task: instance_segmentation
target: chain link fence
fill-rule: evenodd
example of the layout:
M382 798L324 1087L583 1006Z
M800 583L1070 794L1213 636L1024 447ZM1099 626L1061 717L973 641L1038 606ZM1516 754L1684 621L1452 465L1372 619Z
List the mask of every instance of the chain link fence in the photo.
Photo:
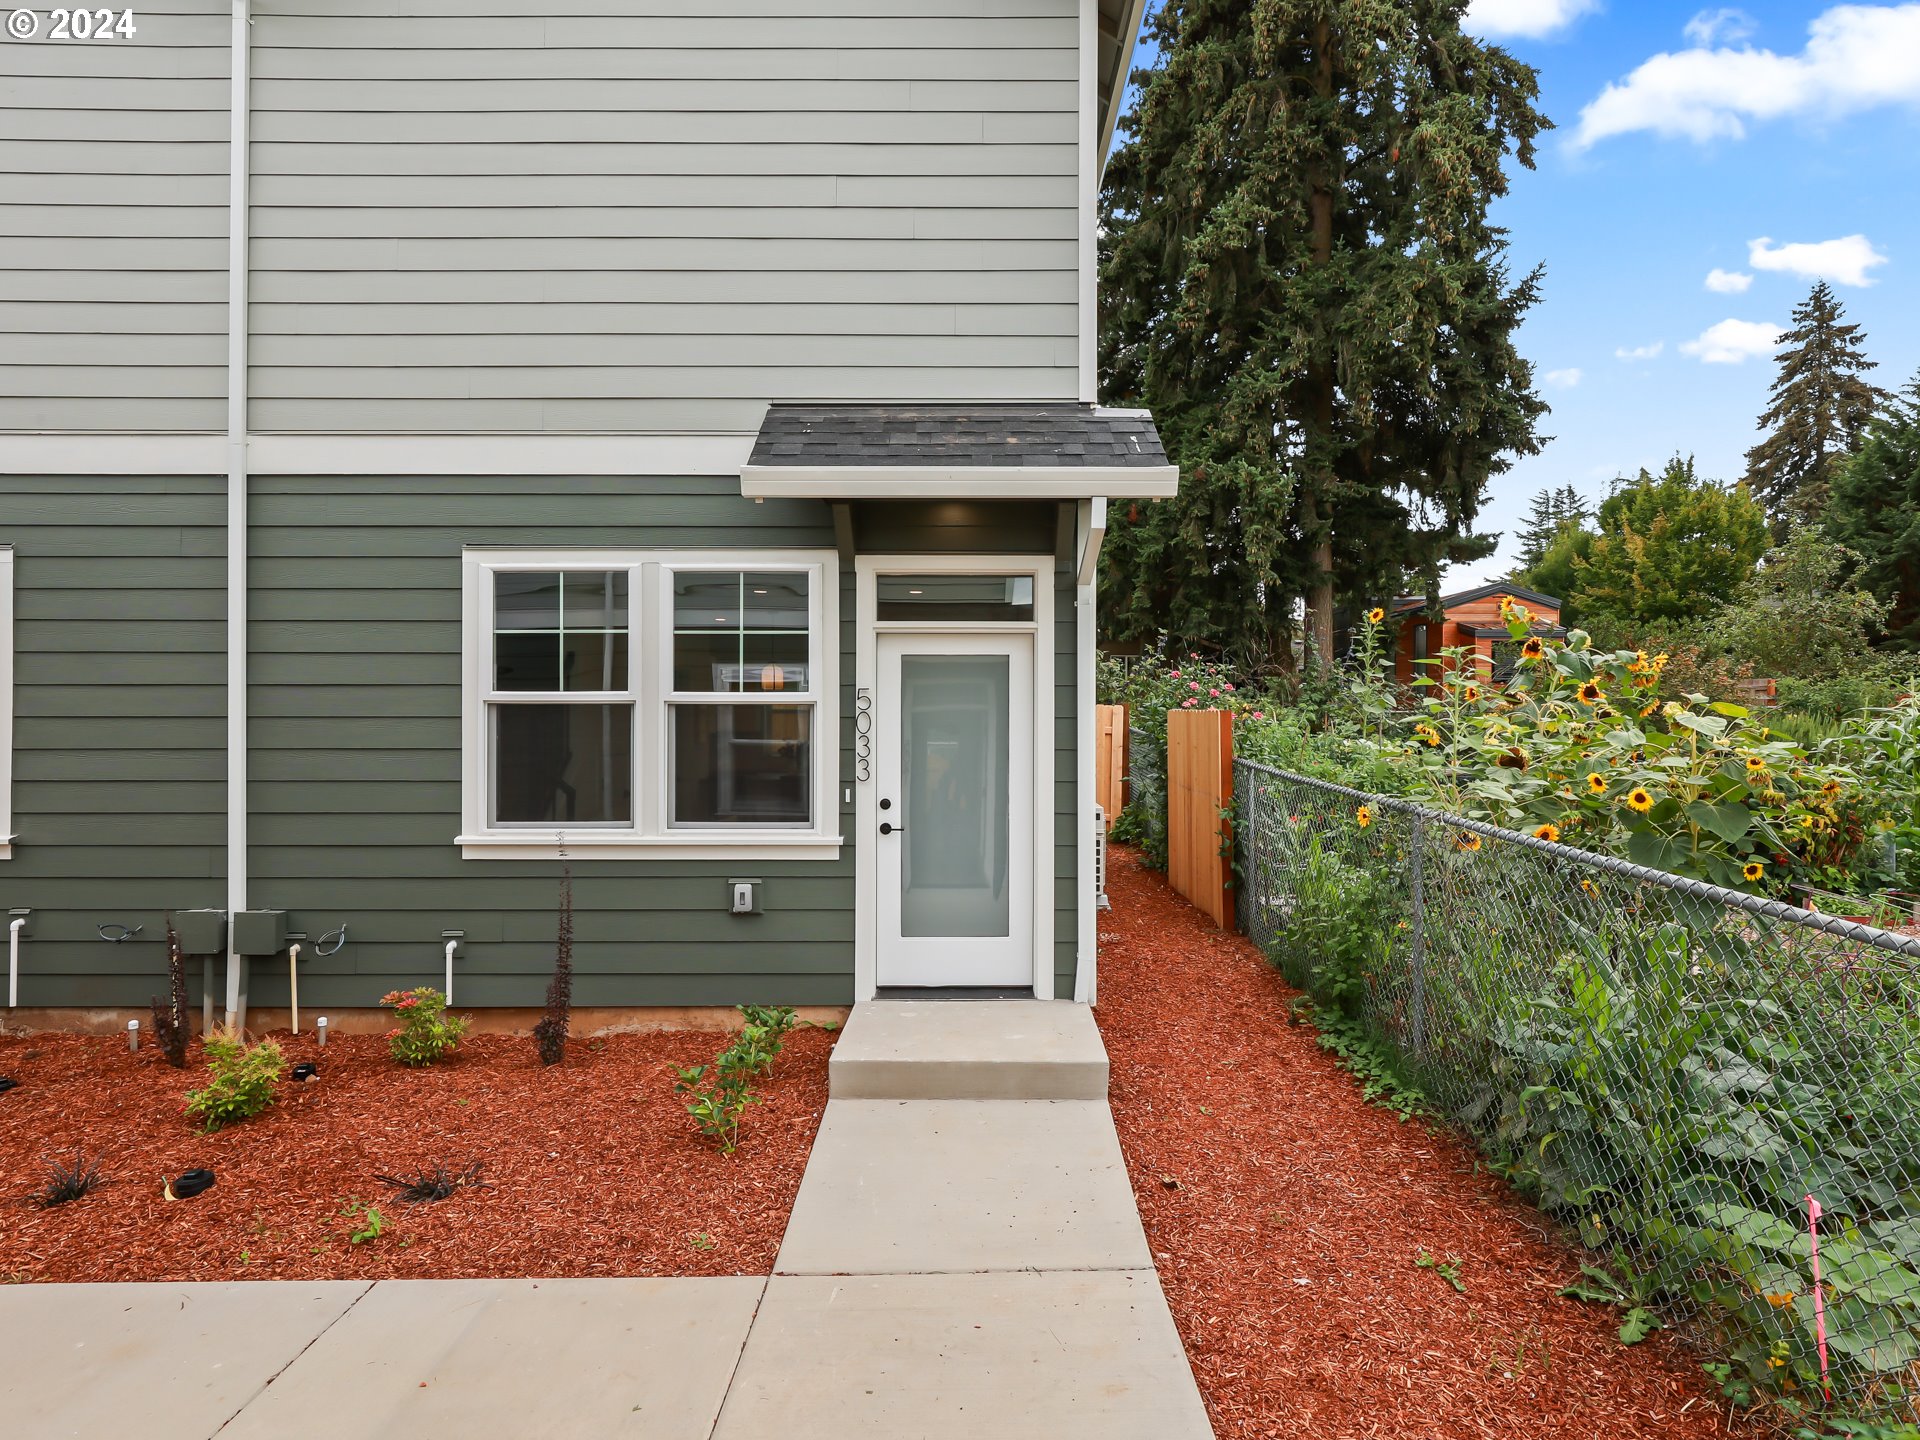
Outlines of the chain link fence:
M1679 1327L1721 1358L1710 1365L1730 1394L1766 1392L1808 1406L1913 1418L1920 1389L1920 938L1852 923L1241 760L1235 764L1239 924L1331 1023L1358 1025L1440 1114L1467 1129L1508 1179L1576 1234L1587 1262L1575 1294L1621 1307L1623 1339L1637 1339L1656 1324Z
M1127 789L1127 807L1133 828L1123 836L1130 843L1137 844L1156 868L1165 869L1167 862L1167 828L1166 745L1164 730L1158 738L1144 730L1136 727L1129 730Z

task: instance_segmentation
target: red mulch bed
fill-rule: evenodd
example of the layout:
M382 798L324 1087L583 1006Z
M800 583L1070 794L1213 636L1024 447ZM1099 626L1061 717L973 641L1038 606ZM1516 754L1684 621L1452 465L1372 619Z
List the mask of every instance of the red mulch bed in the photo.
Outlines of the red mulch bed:
M1616 1339L1617 1313L1557 1296L1579 1264L1537 1211L1479 1168L1466 1140L1368 1104L1306 1024L1288 1024L1289 989L1247 939L1217 930L1127 850L1115 850L1109 873L1113 909L1102 917L1098 1019L1112 1062L1111 1102L1157 1268L1218 1436L1226 1437L1581 1437L1702 1437L1722 1433L1729 1422L1695 1356L1661 1333L1629 1350ZM1460 1258L1464 1294L1414 1260L1422 1252Z
M320 1051L311 1037L278 1036L290 1062L317 1060L318 1080L283 1084L279 1104L259 1117L204 1136L182 1114L182 1095L206 1077L196 1041L185 1072L168 1067L151 1048L129 1055L121 1039L60 1036L0 1039L0 1072L20 1084L0 1097L0 1281L151 1281L764 1274L770 1271L827 1098L828 1031L797 1029L744 1121L739 1152L723 1157L699 1137L672 1090L672 1067L708 1061L727 1041L722 1034L680 1032L573 1041L561 1066L541 1067L528 1037L471 1036L452 1058L416 1071L393 1063L380 1036L338 1036ZM461 1190L445 1201L406 1205L374 1177L445 1164L455 1170L480 1161L488 1188ZM80 1148L100 1163L110 1183L78 1201L43 1211L30 1204L48 1163ZM352 1245L341 1211L351 1200L377 1205L390 1228L376 1240ZM192 1201L165 1202L161 1178L192 1168L215 1170L217 1185Z

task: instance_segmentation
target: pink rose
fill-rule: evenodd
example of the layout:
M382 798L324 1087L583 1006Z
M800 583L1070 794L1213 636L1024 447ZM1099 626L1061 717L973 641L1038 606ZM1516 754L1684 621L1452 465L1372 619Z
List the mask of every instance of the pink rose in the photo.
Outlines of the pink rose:
M1224 689L1229 692L1233 692L1235 688L1233 684L1229 683L1225 683Z
M1170 672L1171 678L1180 678L1181 672L1179 669L1175 669Z
M1191 708L1195 706L1197 702L1194 698L1189 697L1182 701L1182 708Z
M1209 691L1210 696L1217 698L1221 693L1220 689L1214 688Z
M1264 719L1264 712L1255 710L1251 715L1251 718L1258 720Z
M1195 681L1190 683L1190 689L1195 692L1199 691L1201 687L1199 682Z

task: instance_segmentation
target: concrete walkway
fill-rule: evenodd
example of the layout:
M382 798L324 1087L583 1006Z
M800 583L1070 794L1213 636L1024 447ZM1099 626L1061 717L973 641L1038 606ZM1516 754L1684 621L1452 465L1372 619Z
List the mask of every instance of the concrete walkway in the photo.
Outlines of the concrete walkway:
M150 1440L241 1440L320 1434L347 1440L411 1437L642 1437L646 1440L806 1440L977 1440L1211 1440L1207 1420L1148 1254L1105 1098L1106 1057L1088 1011L1067 1004L953 1002L859 1006L833 1057L831 1098L772 1278L657 1279L0 1286L0 1409L6 1433L34 1439L128 1433Z

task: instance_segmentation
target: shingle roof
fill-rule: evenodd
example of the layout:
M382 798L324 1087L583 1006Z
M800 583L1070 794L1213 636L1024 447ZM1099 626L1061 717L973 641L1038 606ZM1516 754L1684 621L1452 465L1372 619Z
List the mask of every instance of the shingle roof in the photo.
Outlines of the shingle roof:
M1083 404L988 404L776 404L770 407L756 439L749 464L758 467L857 467L862 466L968 468L1160 468L1169 465L1152 418L1144 411L1111 410Z

